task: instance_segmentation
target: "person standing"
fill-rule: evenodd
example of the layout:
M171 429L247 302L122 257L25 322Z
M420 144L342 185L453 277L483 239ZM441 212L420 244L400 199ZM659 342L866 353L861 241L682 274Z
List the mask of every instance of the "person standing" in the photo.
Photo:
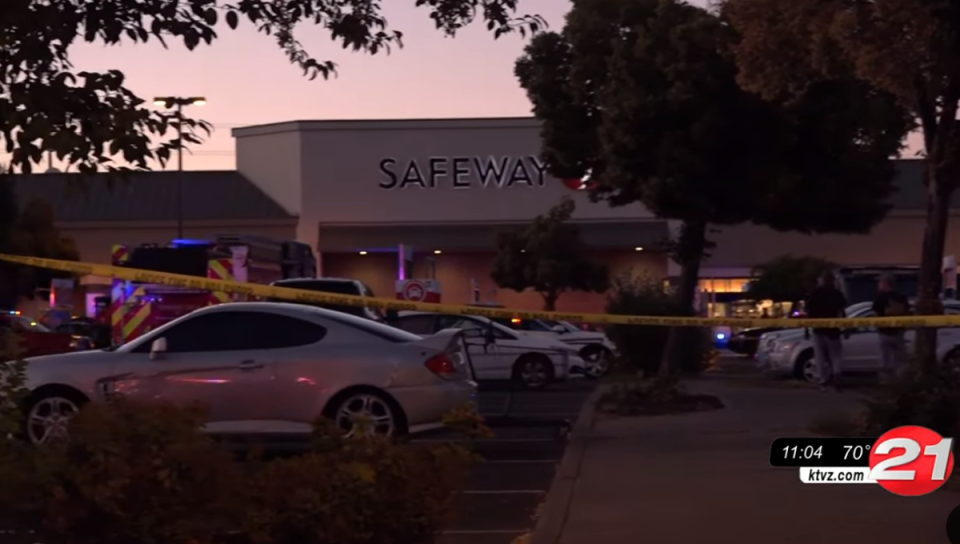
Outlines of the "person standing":
M842 333L840 328L813 327L814 353L821 382L824 386L831 385L836 389L840 388L840 381L842 369ZM812 291L807 300L805 306L807 318L816 319L845 318L846 298L835 285L835 279L832 272L826 272L821 276L819 286Z
M904 335L905 331L901 328L887 327L878 329L883 371L890 373L898 371L907 360L906 347ZM873 310L878 317L896 317L908 315L910 311L909 302L905 296L895 290L893 277L886 274L880 277L878 288L878 294L872 305Z

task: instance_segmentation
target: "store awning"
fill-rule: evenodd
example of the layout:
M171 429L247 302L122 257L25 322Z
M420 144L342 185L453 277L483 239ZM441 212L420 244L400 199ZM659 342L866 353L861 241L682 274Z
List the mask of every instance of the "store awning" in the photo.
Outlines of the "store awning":
M321 225L319 235L320 251L329 253L396 248L400 243L427 250L462 251L488 251L494 249L496 233L502 229L517 227L508 225L419 225L397 226L333 226ZM581 238L587 246L593 249L634 249L641 246L644 250L663 251L668 237L668 230L666 221L639 221L631 222L580 223Z

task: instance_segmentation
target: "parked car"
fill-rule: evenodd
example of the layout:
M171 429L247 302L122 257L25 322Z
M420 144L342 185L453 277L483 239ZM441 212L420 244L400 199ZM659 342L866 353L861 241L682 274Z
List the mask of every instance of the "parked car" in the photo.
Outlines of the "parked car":
M84 350L92 348L92 341L85 336L52 331L34 319L23 315L18 311L9 311L0 314L0 334L11 332L17 335L20 339L21 357L26 358Z
M812 338L807 338L803 328L795 328L766 333L760 337L756 360L758 368L767 374L775 376L790 376L812 382L818 383L820 379L814 355ZM874 373L882 370L880 347L878 333L875 327L851 327L845 331L848 337L843 340L843 371L853 373ZM938 360L960 365L960 328L938 328ZM849 306L846 310L847 318L861 318L876 317L870 302L862 302ZM944 313L955 315L960 314L960 301L948 300L944 302ZM914 330L906 330L905 337L909 349L914 340Z
M732 333L727 344L726 348L735 353L752 357L756 355L760 341L760 337L768 333L784 330L784 327L754 327L741 330L735 333ZM798 315L795 317L802 317Z
M298 304L256 302L219 304L196 310L117 348L29 359L27 374L26 435L34 444L65 436L67 420L85 403L102 401L116 395L144 401L164 400L176 403L201 402L209 408L206 432L254 435L268 432L309 433L311 423L320 413L330 418L348 434L357 432L360 418L370 421L366 431L382 435L397 435L439 427L443 415L474 398L476 389L460 331L443 331L424 337L343 313Z
M61 324L54 329L54 332L89 338L91 342L91 347L95 349L101 349L111 346L111 326L108 324L98 323L95 319L84 317L74 317L66 322Z
M555 338L577 349L580 356L586 364L585 368L577 367L571 368L571 372L581 373L590 378L597 378L602 376L608 371L610 362L616 354L616 346L603 333L584 330L566 321L531 320L498 318L493 321L527 335Z
M371 297L376 297L368 286L359 280L344 278L301 278L280 280L272 283L273 286L337 294ZM328 304L317 304L303 302L307 304L341 312L382 323L386 323L393 315L384 312L377 308L372 307ZM295 301L283 299L272 299L272 301L290 303Z
M566 380L571 368L577 366L585 368L586 364L580 357L576 349L554 337L538 337L526 335L481 316L452 315L413 311L402 311L392 323L396 327L415 334L432 334L447 328L463 329L467 339L468 351L478 380L511 380L521 386L530 389L545 388L550 382Z

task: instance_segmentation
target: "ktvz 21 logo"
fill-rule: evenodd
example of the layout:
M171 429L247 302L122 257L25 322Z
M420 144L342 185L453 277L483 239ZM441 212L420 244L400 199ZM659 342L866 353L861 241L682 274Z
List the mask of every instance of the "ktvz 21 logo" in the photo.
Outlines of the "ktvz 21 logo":
M935 431L919 426L903 426L891 430L882 435L871 448L869 457L870 479L875 481L883 488L893 493L904 496L919 496L928 494L940 488L951 474L954 466L953 439L943 437Z
M928 428L917 426L901 426L885 433L862 453L868 453L867 466L859 470L855 467L820 469L800 469L804 471L818 471L819 480L810 478L813 474L801 474L803 481L831 481L837 483L876 483L891 493L903 496L921 496L931 493L944 485L954 469L953 438L946 438ZM852 477L862 474L861 478Z

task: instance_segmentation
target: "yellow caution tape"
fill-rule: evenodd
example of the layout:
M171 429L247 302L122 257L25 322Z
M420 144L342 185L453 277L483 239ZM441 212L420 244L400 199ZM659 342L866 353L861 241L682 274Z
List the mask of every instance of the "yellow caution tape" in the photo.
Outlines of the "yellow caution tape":
M362 306L386 310L431 312L459 315L473 315L497 318L543 319L607 325L683 326L694 327L776 327L791 328L810 327L845 328L869 326L898 328L949 327L960 326L960 315L909 316L905 317L812 319L718 317L714 318L692 317L672 317L536 311L405 301L391 299L329 293L183 275L88 263L0 254L0 260L43 268L65 271L79 275L91 275L116 278L128 281L185 288L224 292L316 304Z

